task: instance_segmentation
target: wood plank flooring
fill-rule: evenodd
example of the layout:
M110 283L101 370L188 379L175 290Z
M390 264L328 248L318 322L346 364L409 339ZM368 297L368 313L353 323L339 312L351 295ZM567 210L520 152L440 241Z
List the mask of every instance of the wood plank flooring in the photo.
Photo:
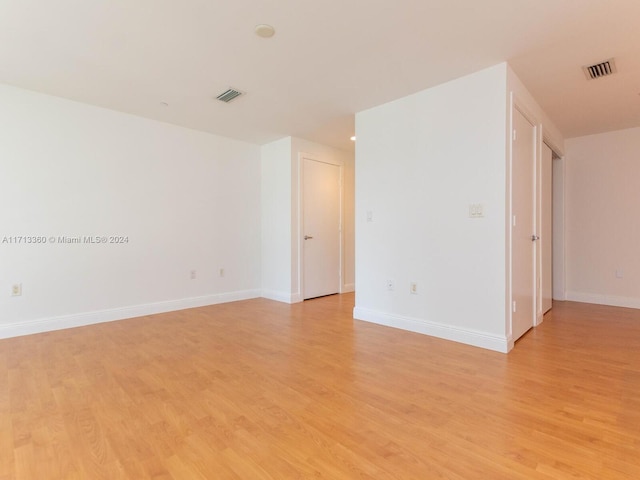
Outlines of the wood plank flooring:
M509 355L352 320L353 295L341 295L289 305L261 299L226 304L0 341L0 480L99 479L245 479L373 479L377 480L482 479L640 479L640 311L566 302L556 304L541 326L529 332Z

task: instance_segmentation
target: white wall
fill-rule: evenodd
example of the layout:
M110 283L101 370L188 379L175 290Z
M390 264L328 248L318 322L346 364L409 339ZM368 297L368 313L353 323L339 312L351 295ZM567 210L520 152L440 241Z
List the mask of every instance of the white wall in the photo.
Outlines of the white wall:
M25 235L46 237L108 235L128 236L128 243L119 245L63 244L28 245L0 243L0 332L2 337L225 301L260 296L260 150L258 146L10 87L0 85L0 242L4 237ZM22 283L23 296L10 297L11 284ZM196 270L196 279L190 280L190 270ZM219 276L219 268L225 268L224 277Z
M287 137L263 146L261 150L261 193L262 215L262 295L267 298L291 303L292 285L292 258L291 254L292 244L292 224L291 220L292 196L291 137Z
M348 152L294 137L287 137L263 146L261 150L262 160L262 280L264 297L289 303L302 301L300 245L300 201L299 197L300 161L301 154L317 159L342 165L344 178L343 191L343 272L341 292L353 291L355 266L354 253L354 155Z
M564 155L564 138L559 130L546 114L526 87L517 76L510 66L507 66L507 88L511 95L512 101L520 107L526 115L543 132L539 139L538 138L540 147L543 141L559 156Z
M566 140L566 189L565 193L566 237L566 284L568 300L640 308L640 256L637 249L640 244L640 223L637 218L640 207L640 128L630 129L570 139ZM621 270L622 278L616 278L616 270Z
M505 257L507 73L505 63L360 113L356 114L356 133L358 140L356 156L356 305L353 313L356 318L408 329L502 351L508 348L505 326ZM469 218L469 205L478 203L484 206L484 218ZM409 292L410 282L417 282L418 293L414 295ZM387 280L395 281L394 291L387 290ZM367 222L367 212L371 212L373 221Z

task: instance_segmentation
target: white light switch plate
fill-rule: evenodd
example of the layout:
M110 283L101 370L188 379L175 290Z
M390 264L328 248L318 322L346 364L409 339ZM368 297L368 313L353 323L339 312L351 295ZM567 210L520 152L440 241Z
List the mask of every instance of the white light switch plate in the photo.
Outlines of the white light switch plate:
M479 218L484 217L484 209L483 204L470 204L469 207L469 217L472 218Z

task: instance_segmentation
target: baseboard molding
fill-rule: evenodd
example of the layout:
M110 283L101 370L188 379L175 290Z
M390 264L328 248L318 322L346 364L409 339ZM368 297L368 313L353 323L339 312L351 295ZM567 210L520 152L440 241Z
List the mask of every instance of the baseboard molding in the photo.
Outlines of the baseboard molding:
M506 353L513 348L513 342L505 337L498 336L474 330L461 328L415 318L393 315L355 306L353 314L355 319L362 320L378 324L410 331L457 342L487 349L503 353Z
M289 304L298 303L303 301L302 295L298 293L292 294L288 292L282 292L270 290L262 290L261 297Z
M126 307L39 319L0 325L0 339L20 336L89 325L150 315L235 301L251 299L260 297L260 290L245 290L240 291L216 294Z
M588 303L612 306L629 308L640 309L640 299L632 297L624 297L608 295L584 293L578 292L567 292L566 296L566 300L584 303Z
M342 287L341 293L347 293L354 292L355 290L355 284L353 283L349 283L351 284L344 284Z

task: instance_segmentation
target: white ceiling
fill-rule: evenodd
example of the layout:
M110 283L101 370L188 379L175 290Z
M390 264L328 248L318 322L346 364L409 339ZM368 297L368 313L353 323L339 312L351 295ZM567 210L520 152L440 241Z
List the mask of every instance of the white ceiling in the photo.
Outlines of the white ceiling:
M575 136L640 125L640 0L285 0L0 0L0 82L260 144L290 135L349 149L354 128L354 113L507 60L566 137ZM619 71L618 75L588 82L580 66L597 62L615 56ZM212 99L231 85L248 94L227 105ZM271 39L258 38L253 32L255 24L273 24L277 34Z

